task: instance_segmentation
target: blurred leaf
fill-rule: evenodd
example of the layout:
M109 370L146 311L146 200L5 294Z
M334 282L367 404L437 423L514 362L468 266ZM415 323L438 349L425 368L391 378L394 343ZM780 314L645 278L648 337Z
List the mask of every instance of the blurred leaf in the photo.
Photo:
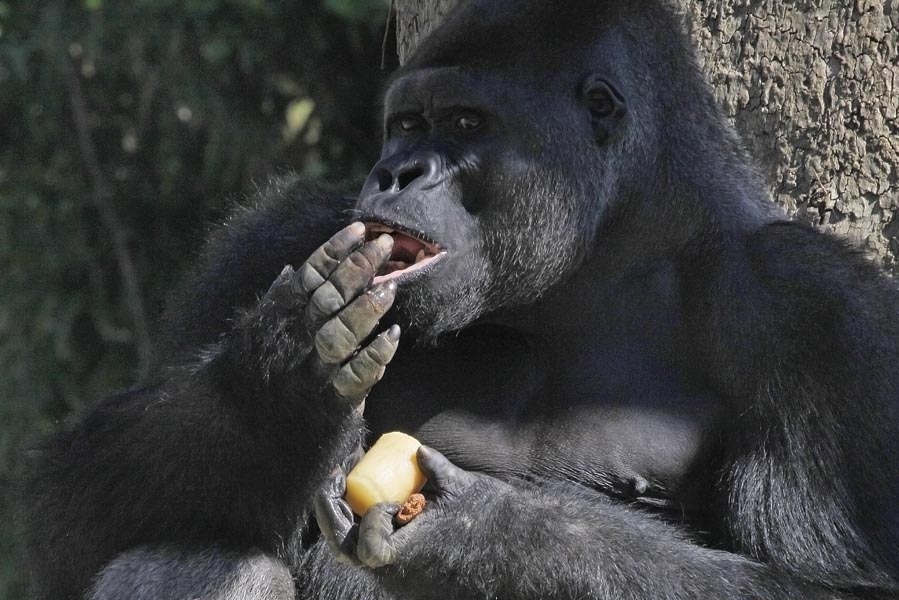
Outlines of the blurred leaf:
M83 0L83 5L86 10L91 11L99 11L102 7L102 0Z
M201 51L205 59L213 63L220 63L225 61L232 53L233 48L231 46L228 41L222 38L216 38L205 43Z
M307 97L290 102L285 111L285 116L286 124L283 134L285 141L289 143L293 141L306 124L315 107L315 102Z
M20 81L24 81L28 79L28 53L25 49L17 47L9 47L0 55L6 59L6 63L10 68L11 74Z

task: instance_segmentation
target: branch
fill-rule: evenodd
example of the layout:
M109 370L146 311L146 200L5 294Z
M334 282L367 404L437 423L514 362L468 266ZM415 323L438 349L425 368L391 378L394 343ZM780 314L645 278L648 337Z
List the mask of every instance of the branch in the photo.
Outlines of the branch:
M86 102L78 74L73 64L67 60L67 84L79 147L92 184L91 200L111 238L116 258L117 265L125 293L126 307L130 314L133 322L135 342L138 355L138 368L141 379L147 374L152 358L152 345L141 291L136 269L127 245L127 236L123 225L115 213L112 201L115 193L103 173L92 141Z

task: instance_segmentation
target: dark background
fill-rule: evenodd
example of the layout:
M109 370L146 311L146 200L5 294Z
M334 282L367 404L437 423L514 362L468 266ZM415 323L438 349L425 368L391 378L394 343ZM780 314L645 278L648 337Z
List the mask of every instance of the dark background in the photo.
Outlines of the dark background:
M152 358L158 317L166 295L198 249L208 227L270 175L292 168L311 178L343 183L354 192L376 157L379 139L377 109L381 85L396 63L393 33L385 39L389 0L108 0L54 1L0 0L0 491L0 599L25 598L11 503L17 454L38 436L54 430L106 394L135 383Z

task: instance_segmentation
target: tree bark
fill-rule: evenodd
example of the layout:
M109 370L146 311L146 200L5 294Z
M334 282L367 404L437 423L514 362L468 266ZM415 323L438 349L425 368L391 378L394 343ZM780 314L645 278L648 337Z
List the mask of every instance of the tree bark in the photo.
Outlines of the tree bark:
M404 64L419 43L456 4L458 0L394 0L396 14L397 48L400 64Z
M690 30L716 98L741 135L747 147L770 183L773 199L793 217L849 237L894 274L899 274L899 67L899 0L679 0L690 22ZM457 2L453 0L395 0L400 61L404 62L417 44Z

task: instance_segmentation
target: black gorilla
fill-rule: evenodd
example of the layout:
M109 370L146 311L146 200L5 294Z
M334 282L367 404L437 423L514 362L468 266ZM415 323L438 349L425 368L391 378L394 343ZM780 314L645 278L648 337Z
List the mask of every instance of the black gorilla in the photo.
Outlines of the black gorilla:
M359 598L696 598L895 597L899 590L899 290L840 240L782 220L708 91L675 11L661 0L471 1L452 15L395 77L386 94L384 152L356 201L282 179L214 234L191 280L171 305L165 365L148 385L113 397L37 451L27 488L31 567L43 598L287 598ZM419 459L430 474L430 508L411 524L394 532L386 504L354 524L342 503L343 477L364 434L399 428L426 442Z

